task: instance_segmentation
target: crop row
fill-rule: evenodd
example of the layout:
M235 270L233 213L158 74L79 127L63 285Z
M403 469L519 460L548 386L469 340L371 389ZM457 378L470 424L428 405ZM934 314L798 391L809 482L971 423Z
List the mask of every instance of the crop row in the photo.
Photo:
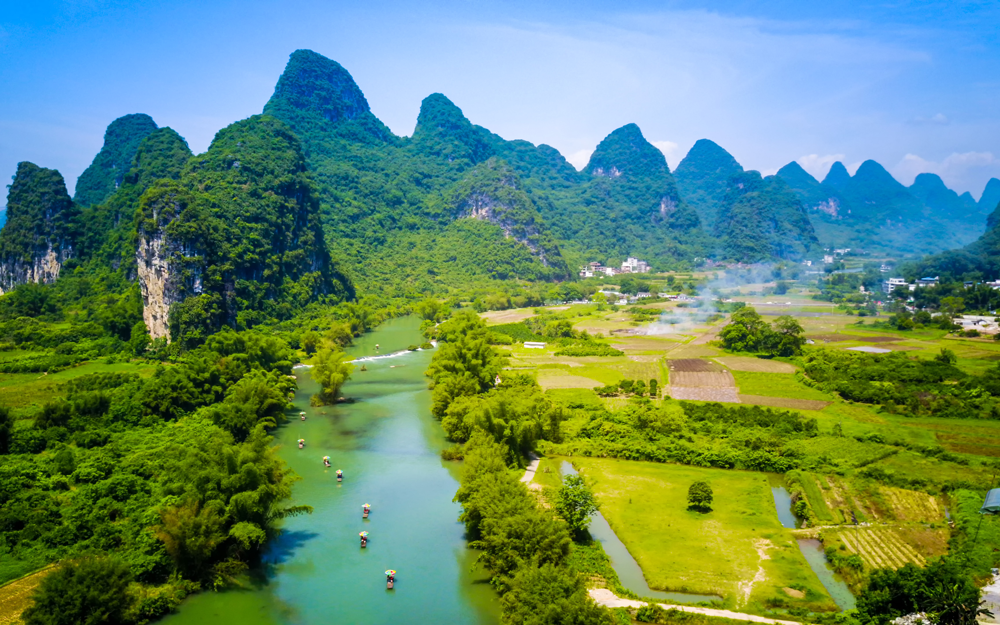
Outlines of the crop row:
M839 531L839 536L849 550L859 555L869 568L898 568L910 562L923 566L926 560L910 546L903 541L896 533L890 530L861 529Z

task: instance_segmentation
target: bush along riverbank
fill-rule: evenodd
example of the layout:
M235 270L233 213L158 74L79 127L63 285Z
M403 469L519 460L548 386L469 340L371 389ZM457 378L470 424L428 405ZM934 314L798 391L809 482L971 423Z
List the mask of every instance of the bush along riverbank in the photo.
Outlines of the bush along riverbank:
M26 623L83 622L93 614L103 614L101 622L143 623L168 613L188 594L199 589L224 587L254 564L283 517L310 512L307 506L287 506L293 483L298 479L275 453L268 430L282 420L294 382L289 376L293 354L286 341L254 331L223 331L168 366L159 366L149 378L130 373L102 373L79 376L67 383L65 399L51 401L35 411L0 412L0 430L7 432L0 448L0 557L9 580L46 562L64 561L42 582L24 619Z
M461 521L465 523L471 546L482 551L478 561L491 573L491 582L501 596L502 620L505 625L571 623L577 625L611 625L615 620L610 611L595 604L588 596L583 575L570 564L575 547L567 523L539 505L528 489L508 467L507 450L485 431L476 431L466 445L464 466L460 486L454 499L462 504ZM582 554L585 560L594 556Z

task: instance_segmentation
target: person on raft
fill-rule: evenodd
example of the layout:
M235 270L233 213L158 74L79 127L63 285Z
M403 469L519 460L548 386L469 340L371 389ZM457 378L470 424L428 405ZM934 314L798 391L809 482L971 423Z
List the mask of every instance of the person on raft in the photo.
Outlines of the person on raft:
M363 517L366 518L369 516L370 510L370 504L364 504L363 507Z
M343 471L340 469L339 468L336 472L336 476L338 480L339 481L343 479Z
M325 466L325 467L330 468L331 464L329 456L324 456L323 458L323 462Z
M303 440L305 439L298 439L298 446L300 449L304 448L305 441Z

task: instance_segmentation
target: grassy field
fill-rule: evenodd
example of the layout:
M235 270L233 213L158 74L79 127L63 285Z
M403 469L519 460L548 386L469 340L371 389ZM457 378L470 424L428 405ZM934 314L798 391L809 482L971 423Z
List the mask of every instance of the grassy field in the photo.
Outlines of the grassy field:
M37 373L11 374L0 374L0 404L13 409L36 408L64 394L59 386L71 379L92 373L113 372L130 372L145 376L151 376L155 370L155 366L144 364L123 363L107 364L96 362L88 362L75 367L51 374Z
M45 577L55 569L52 565L36 572L0 586L0 625L11 625L22 623L20 617L23 611L28 608L32 601L31 595Z
M800 382L799 364L729 354L718 348L717 335L723 324L684 326L683 332L667 335L642 335L645 326L622 309L573 306L559 312L578 329L601 334L626 355L621 357L556 357L556 349L526 350L517 345L510 347L512 368L533 373L552 398L567 407L603 407L612 411L624 408L629 400L622 397L598 398L591 388L625 379L657 379L668 393L684 377L689 384L706 384L723 374L735 384L724 400L797 411L817 421L821 436L796 440L797 450L810 459L797 480L820 527L809 530L843 554L858 553L867 568L916 563L947 552L946 497L938 492L945 482L989 483L992 477L991 458L1000 458L1000 421L902 417L884 412L881 407L846 401ZM778 524L764 474L584 457L571 458L583 473L594 480L604 515L641 566L651 588L723 595L728 607L754 612L776 607L806 607L817 611L835 607L796 547L791 534ZM874 327L871 320L839 313L832 305L797 295L745 298L762 303L759 309L770 323L779 314L794 315L817 345L831 350L870 345L905 352L911 357L930 358L946 348L956 353L958 367L971 374L981 374L1000 363L1000 342L953 337L938 329L903 331ZM686 488L696 479L708 479L716 490L716 509L705 515L685 509ZM889 485L864 476L873 471L919 485L922 480L929 492ZM569 410L563 433L572 440L589 419ZM559 485L554 463L545 474L546 458L534 482L547 486ZM920 450L940 447L959 456L957 463L905 448ZM693 395L683 397L696 401L720 400L720 394ZM663 401L662 409L681 412L678 401ZM856 590L864 581L864 573L848 580ZM673 304L656 304L670 316L677 313ZM699 392L716 388L691 386Z
M573 458L573 462L584 475L593 480L604 516L642 568L650 587L658 589L722 595L730 608L761 609L778 606L798 606L818 610L834 610L835 606L806 563L790 534L782 528L776 514L766 474L608 459ZM686 501L688 486L698 480L708 481L714 490L715 502L712 511L705 513L688 510ZM784 588L792 588L805 593L802 599L792 598Z
M805 385L796 380L794 374L784 373L771 373L740 371L732 371L733 376L741 394L782 397L823 401L833 401L833 397L823 392Z

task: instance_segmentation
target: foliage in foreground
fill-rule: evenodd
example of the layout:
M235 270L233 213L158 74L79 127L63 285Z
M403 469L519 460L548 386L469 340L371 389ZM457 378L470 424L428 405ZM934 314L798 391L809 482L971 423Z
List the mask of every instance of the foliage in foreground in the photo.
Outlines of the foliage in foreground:
M567 565L572 543L568 527L540 508L524 484L507 468L507 450L484 432L476 432L468 444L460 487L454 499L463 505L460 520L464 522L473 547L482 551L479 560L491 573L493 584L501 594L504 625L550 624L611 625L610 613L589 600L582 576Z
M186 594L202 585L223 586L257 560L267 540L277 533L280 519L310 511L309 507L285 505L296 477L276 454L266 430L281 420L294 383L288 379L291 352L283 340L253 332L224 332L211 337L204 346L146 379L133 374L96 374L74 378L67 386L67 397L46 404L27 419L20 419L10 437L9 453L0 457L0 557L38 564L96 553L109 554L126 568L136 584L126 619L114 622L137 622L169 612ZM86 601L86 596L65 599Z

